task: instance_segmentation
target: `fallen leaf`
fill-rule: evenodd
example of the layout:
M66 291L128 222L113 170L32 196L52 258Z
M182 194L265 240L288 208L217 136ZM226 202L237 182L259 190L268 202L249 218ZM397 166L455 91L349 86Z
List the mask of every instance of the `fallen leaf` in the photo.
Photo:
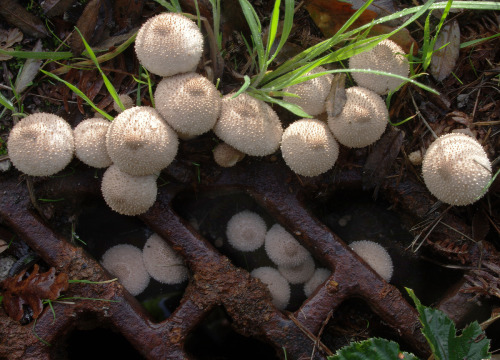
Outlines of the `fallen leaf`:
M330 91L326 99L325 103L326 111L329 117L334 117L338 115L342 110L344 106L347 99L346 94L345 88L345 84L346 74L336 74L333 78Z
M115 21L121 29L129 29L134 26L142 14L144 2L144 0L114 0L113 11L114 19Z
M41 19L29 12L15 0L0 0L0 14L7 22L23 31L23 32L28 34L37 38L43 38L49 35Z
M22 32L17 28L12 28L7 31L3 30L0 31L0 49L7 51L15 50L11 47L19 42L21 42L23 38ZM6 55L0 55L0 61L12 59L12 56Z
M393 0L374 0L367 9L376 12L380 16L384 16L392 14L396 11ZM352 4L354 9L358 9L363 6L366 2L366 0L345 0Z
M438 81L441 81L451 74L456 64L459 55L460 45L460 29L457 21L456 20L451 23L443 27L437 38L434 48L434 52L431 59L430 70L431 75ZM438 50L445 45L444 49Z
M17 94L21 94L29 85L33 81L37 74L41 65L42 61L34 59L27 59L19 75L16 80L15 85L15 90ZM41 40L38 40L35 46L32 51L35 52L42 52L42 44Z
M38 273L39 267L36 263L31 274L23 280L26 270L14 277L5 279L0 285L4 289L3 298L3 305L7 314L16 321L21 320L24 312L23 305L28 305L33 311L33 318L36 319L41 313L43 309L42 299L56 300L60 295L60 292L68 289L68 277L66 273L61 273L56 276L54 266L50 270L44 273Z
M61 15L73 4L74 0L45 0L41 2L41 7L44 12L48 17L52 17Z

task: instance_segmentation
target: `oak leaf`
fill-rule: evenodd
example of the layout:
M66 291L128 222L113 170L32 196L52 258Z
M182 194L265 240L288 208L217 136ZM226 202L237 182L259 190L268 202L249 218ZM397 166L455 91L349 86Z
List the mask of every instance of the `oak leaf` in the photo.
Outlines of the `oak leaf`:
M32 310L34 319L38 318L43 309L42 299L56 300L60 295L60 292L67 290L69 284L67 274L63 273L56 275L54 267L50 268L46 273L39 273L39 266L35 263L33 270L29 276L23 279L26 270L13 277L5 279L0 285L4 289L3 298L3 305L7 314L16 321L20 321L24 313L23 305L28 305Z

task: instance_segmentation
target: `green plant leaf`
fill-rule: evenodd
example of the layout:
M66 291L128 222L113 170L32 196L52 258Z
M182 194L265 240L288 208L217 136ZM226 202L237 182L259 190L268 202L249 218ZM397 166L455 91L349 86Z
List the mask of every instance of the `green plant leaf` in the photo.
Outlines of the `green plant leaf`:
M9 100L0 93L0 104L8 109L12 111L15 111L15 108L11 101Z
M354 342L343 348L337 351L336 355L326 358L330 360L395 360L399 359L404 360L418 360L418 358L412 354L401 351L398 344L392 341L380 338L373 338L359 342Z
M11 56L17 58L31 59L40 60L62 60L71 58L74 55L70 52L43 52L21 51L7 51L0 48L0 55Z
M468 325L462 332L461 336L456 336L456 327L452 320L442 311L424 306L421 303L412 290L407 288L406 290L415 303L422 326L422 332L427 340L436 360L480 360L490 358L491 354L488 352L490 341L486 338L485 334L476 321Z
M263 43L261 34L262 30L261 24L258 16L254 9L248 0L239 0L239 2L246 20L250 28L253 41L257 53L259 69L263 68L266 62L265 59L265 51Z

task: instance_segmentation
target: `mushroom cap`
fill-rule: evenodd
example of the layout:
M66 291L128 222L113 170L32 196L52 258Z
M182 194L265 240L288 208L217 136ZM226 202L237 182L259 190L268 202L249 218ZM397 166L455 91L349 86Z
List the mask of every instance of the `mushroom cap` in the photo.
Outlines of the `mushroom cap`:
M181 73L194 71L200 61L203 49L203 36L196 24L185 16L175 13L163 13L149 19L139 30L135 42L135 49L139 62L149 71L157 75L165 77Z
M101 262L102 266L112 274L117 277L119 282L134 296L138 295L145 290L149 283L150 277L144 266L142 252L139 248L129 244L120 244L110 248L103 254Z
M231 167L244 158L245 154L227 144L222 142L215 147L213 151L214 160L219 166L224 167Z
M292 267L278 266L278 269L282 276L290 282L290 284L298 284L307 282L311 278L315 271L315 265L313 257L309 253L306 258L300 265Z
M244 210L232 216L232 218L227 222L226 234L228 242L236 249L242 251L254 251L263 245L267 231L267 227L265 222L260 215L250 211Z
M292 267L300 265L307 260L309 253L296 239L279 224L274 224L266 233L264 246L267 254L273 263L279 266Z
M143 261L147 271L152 278L164 284L178 284L184 282L188 277L188 272L187 268L184 264L182 257L175 252L172 247L167 244L158 234L154 234L149 237L144 246L143 251Z
M209 131L215 124L220 114L221 102L220 94L212 83L205 77L196 73L192 73L181 74L165 78L158 84L154 95L155 101L155 107L165 120L176 132L181 133L185 136L194 136L202 134Z
M326 99L330 91L333 74L327 74L325 75L296 84L284 89L284 91L298 95L300 97L292 97L288 96L284 98L285 101L299 106L307 113L312 116L318 115L326 111L325 104ZM320 66L305 74L304 76L312 75L327 70Z
M316 288L319 286L328 279L328 278L331 274L331 270L324 268L317 268L312 276L304 285L304 292L307 298L308 297L316 290Z
M393 263L391 258L389 254L385 248L379 244L373 241L363 240L351 242L349 245L369 266L385 280L388 282L391 280L393 272Z
M11 129L7 143L8 152L10 159L15 167L22 172L28 175L35 176L47 176L55 174L65 168L74 156L74 141L73 132L70 125L62 118L56 115L47 113L36 113L26 117L20 121Z
M152 175L142 176L134 176L123 172L113 163L105 172L102 179L101 190L105 201L111 209L121 214L126 215L133 216L141 214L145 212L153 205L156 200L157 192L156 176Z
M263 101L256 99L245 93L242 93L233 99L231 94L224 96L222 100L221 114L213 129L216 135L225 142L243 153L253 156L265 156L273 153L278 149L283 132L283 130L280 120L277 115L271 107Z
M114 164L118 166L121 170L132 175L147 175L158 173L172 162L177 152L178 146L178 140L177 135L173 129L164 121L156 110L150 107L142 106L144 107L134 107L126 110L119 114L113 121L109 127L106 137L106 145L108 153Z
M121 94L118 96L123 105L124 105L125 109L127 109L131 108L135 106L135 104L133 100L129 95L125 94ZM113 109L119 113L120 113L123 111L114 100L113 105Z
M75 151L76 156L84 163L92 167L99 168L104 168L111 165L112 161L108 154L106 146L106 136L110 123L108 120L100 118L91 118L83 121L74 129Z
M325 123L316 119L301 119L293 123L287 128L283 134L281 145L281 149L282 155L287 165L296 173L303 176L315 176L324 173L333 167L339 155L339 147L333 136Z
M262 267L254 269L251 273L251 276L257 278L265 284L266 284L273 300L273 304L279 309L282 310L286 308L290 300L291 292L290 285L286 279L279 273L279 271L271 267Z
M346 91L347 100L340 114L335 117L329 117L328 121L328 125L333 134L338 141L345 146L353 148L361 148L372 144L378 140L384 132L388 122L389 114L383 99L373 91L360 87L350 87Z
M492 171L491 164L483 148L476 139L461 133L452 133L441 136L432 143L425 154L422 164L422 170L424 181L428 189L436 198L445 203L452 205L467 205L474 202L483 195L483 190L492 178Z
M406 77L409 75L409 63L404 54L404 50L392 40L387 39L382 41L370 50L352 56L349 60L349 69L368 69L382 71ZM403 81L393 77L368 73L354 72L351 75L359 86L367 88L381 95L383 95L398 88Z

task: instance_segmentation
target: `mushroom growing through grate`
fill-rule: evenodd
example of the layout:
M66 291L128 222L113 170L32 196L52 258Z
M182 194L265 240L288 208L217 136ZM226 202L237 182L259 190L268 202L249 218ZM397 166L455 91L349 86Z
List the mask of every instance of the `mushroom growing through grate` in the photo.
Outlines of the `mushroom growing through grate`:
M183 136L197 136L209 131L215 124L220 114L221 100L220 94L212 83L205 77L196 73L192 73L181 74L165 78L158 84L154 95L155 101L155 107L169 125L177 132L183 134Z
M145 267L150 276L159 282L166 284L178 284L184 282L188 277L188 272L187 268L184 264L183 260L158 234L154 234L149 237L144 246L143 251L143 259Z
M84 163L92 167L99 168L104 168L111 165L112 161L108 154L106 147L106 136L110 123L108 120L100 118L91 118L83 121L74 129L75 151L76 156Z
M227 144L222 142L215 147L213 151L214 160L219 166L224 167L231 167L240 161L245 157L245 154Z
M300 97L285 97L285 100L290 103L300 106L306 113L312 116L318 115L326 111L325 104L326 99L330 91L331 83L333 78L333 74L327 74L306 81L301 83L296 84L284 89L284 91L298 95ZM307 76L326 71L327 70L320 66L304 75Z
M326 281L331 274L331 270L324 268L317 268L312 276L304 285L304 293L308 298L316 289L316 288Z
M278 269L282 276L286 278L291 284L299 284L307 282L313 275L315 271L315 265L313 257L309 253L305 260L299 265L293 267L279 266Z
M339 151L339 147L327 126L324 122L316 119L301 119L293 123L287 128L283 134L281 145L281 149L282 155L287 165L296 173L303 176L314 176L319 175L327 171L333 167L338 157Z
M257 278L265 284L266 284L273 300L273 304L279 309L282 310L286 308L290 300L291 292L290 285L286 279L275 269L271 267L262 267L255 269L251 272L251 276Z
M106 145L109 155L113 162L120 170L132 175L148 175L158 173L172 162L177 152L178 146L178 140L177 135L173 129L164 121L156 110L150 107L143 106L128 109L119 114L113 121L109 127L106 137Z
M121 171L114 163L105 172L102 179L101 190L105 201L111 209L123 215L135 216L144 213L153 205L156 200L157 192L156 175L134 176Z
M278 116L270 106L263 101L256 99L245 93L243 93L232 99L233 94L229 94L223 97L220 117L213 128L213 130L220 139L241 152L253 156L264 156L274 153L279 147L283 131L282 125Z
M139 62L149 71L157 75L165 77L181 73L194 71L200 61L203 49L203 36L196 24L185 16L175 13L162 13L150 19L144 23L138 32L135 42L135 49Z
M373 241L363 240L358 241L354 241L348 245L376 272L382 277L385 281L390 282L393 272L393 265L392 260L389 254L385 248L379 244Z
M351 87L346 90L347 101L339 115L328 119L328 126L337 140L343 145L352 148L361 148L372 144L378 140L384 132L388 123L389 115L385 104L382 98L372 91L361 87Z
M26 117L15 124L10 132L7 144L8 153L13 165L20 171L28 175L35 176L50 176L64 169L72 159L74 154L74 140L73 131L68 123L62 118L56 115L48 113L36 113Z
M101 262L103 267L113 275L117 277L119 282L134 296L138 295L144 291L148 285L150 280L150 277L144 266L142 252L139 248L129 244L120 244L110 248L103 254Z
M492 176L492 169L491 164L485 151L478 141L470 136L460 133L452 133L441 136L432 143L425 154L422 164L422 172L425 183L429 191L441 201L451 205L466 205L471 204L484 195L484 189L490 181Z
M226 234L228 241L235 249L242 251L254 251L263 245L267 230L266 224L260 215L250 211L244 210L232 216L232 218L227 222Z
M400 46L390 39L385 39L370 50L352 56L349 60L349 69L366 69L382 71L406 77L408 77L409 71L409 63L404 55L404 51ZM352 76L358 85L371 90L378 94L383 95L398 88L403 81L397 78L384 75L379 75L370 73L356 72L351 72Z
M268 256L274 264L279 266L292 267L300 265L307 260L309 253L296 239L279 224L274 224L268 231L265 237L265 249Z

